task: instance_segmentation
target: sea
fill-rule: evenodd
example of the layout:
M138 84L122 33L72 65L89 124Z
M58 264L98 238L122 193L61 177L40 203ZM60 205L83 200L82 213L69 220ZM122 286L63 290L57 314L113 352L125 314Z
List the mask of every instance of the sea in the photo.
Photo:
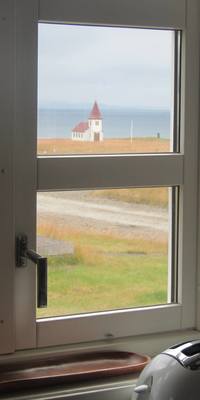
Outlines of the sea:
M170 134L170 111L166 110L146 110L136 109L114 108L110 109L108 108L104 109L100 108L102 113L104 138L116 138L152 137L169 138ZM64 109L38 109L38 138L71 138L71 130L80 122L87 121L90 110L77 109L68 108Z

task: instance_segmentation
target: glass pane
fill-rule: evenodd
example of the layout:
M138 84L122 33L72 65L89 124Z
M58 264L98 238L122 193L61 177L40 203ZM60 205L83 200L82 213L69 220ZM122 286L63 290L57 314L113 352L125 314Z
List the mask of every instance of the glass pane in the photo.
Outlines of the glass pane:
M37 207L38 214L37 225L37 246L39 253L48 256L49 270L49 300L47 309L38 310L38 317L47 316L55 316L151 305L168 303L168 252L170 231L169 198L169 188L147 188L133 189L121 189L39 193Z
M172 135L174 70L173 66L174 32L169 31L129 28L44 24L39 24L38 85L38 154L95 153L166 152L171 151L173 139Z

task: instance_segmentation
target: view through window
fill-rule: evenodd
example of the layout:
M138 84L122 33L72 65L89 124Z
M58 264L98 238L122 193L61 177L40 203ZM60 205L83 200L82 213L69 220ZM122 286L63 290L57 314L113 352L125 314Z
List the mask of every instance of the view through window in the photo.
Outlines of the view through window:
M38 153L42 155L49 154L90 153L143 153L166 152L171 151L173 139L172 135L173 115L173 62L174 32L161 30L89 26L45 24L39 24L38 82Z
M39 253L48 256L49 272L49 301L48 308L38 310L38 316L53 316L87 312L108 310L168 303L168 255L170 224L169 207L169 196L171 196L171 189L165 188L143 188L141 189L120 189L81 191L51 192L38 194L37 246Z
M174 142L173 132L174 128L174 55L175 31L72 25L39 24L38 80L38 151L39 155L102 154L139 153L162 153L172 151ZM171 188L160 187L154 188L127 188L120 184L121 189L82 190L49 192L38 193L37 245L39 253L48 256L49 268L49 304L47 310L38 310L38 316L56 316L161 304L167 303L169 299L168 290L171 255L169 251L173 223L171 206L172 202Z

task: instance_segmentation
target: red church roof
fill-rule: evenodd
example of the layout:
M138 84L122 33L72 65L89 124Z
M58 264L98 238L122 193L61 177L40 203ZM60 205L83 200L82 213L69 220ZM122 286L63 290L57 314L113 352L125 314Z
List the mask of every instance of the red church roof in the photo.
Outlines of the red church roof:
M96 100L93 106L92 110L89 116L89 119L102 119L102 117L97 103Z
M81 122L75 126L72 131L75 132L83 133L84 132L89 128L88 122Z

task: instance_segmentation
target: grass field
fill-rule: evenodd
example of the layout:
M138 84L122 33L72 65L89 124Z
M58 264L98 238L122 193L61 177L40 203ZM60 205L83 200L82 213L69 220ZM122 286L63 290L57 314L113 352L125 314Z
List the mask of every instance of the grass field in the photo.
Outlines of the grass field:
M148 240L126 239L113 235L98 234L83 232L66 228L61 231L52 226L50 221L40 226L38 234L72 241L74 245L74 253L70 255L54 256L49 257L49 304L47 310L43 309L38 311L38 317L69 314L113 309L166 303L167 299L167 243L162 241Z
M101 142L85 142L73 141L70 139L54 139L38 139L38 153L42 155L43 154L81 154L118 153L143 153L166 152L170 151L170 143L168 139L150 138L133 138L132 142L128 139L106 139Z

